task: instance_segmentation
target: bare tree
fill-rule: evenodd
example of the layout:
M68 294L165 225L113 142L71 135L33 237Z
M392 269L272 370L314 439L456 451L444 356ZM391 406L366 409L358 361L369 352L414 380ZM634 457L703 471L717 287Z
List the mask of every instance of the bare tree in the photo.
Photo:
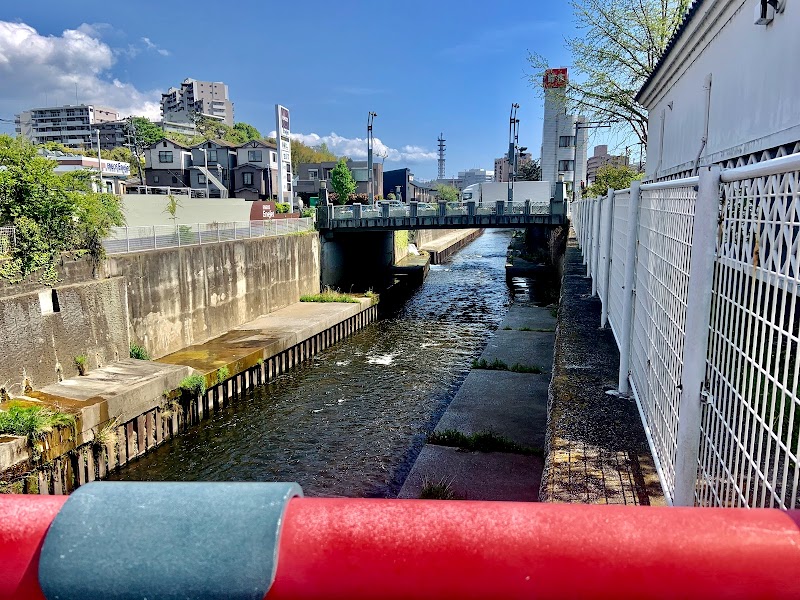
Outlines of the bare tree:
M681 22L690 4L690 0L572 0L572 5L577 27L581 32L582 36L566 40L577 76L573 75L566 88L566 94L574 110L585 114L594 120L618 121L629 133L634 133L641 143L646 144L648 116L646 109L637 103L634 98L661 58L671 37ZM535 90L542 90L542 77L549 63L541 54L529 52L528 60L530 65L529 80Z

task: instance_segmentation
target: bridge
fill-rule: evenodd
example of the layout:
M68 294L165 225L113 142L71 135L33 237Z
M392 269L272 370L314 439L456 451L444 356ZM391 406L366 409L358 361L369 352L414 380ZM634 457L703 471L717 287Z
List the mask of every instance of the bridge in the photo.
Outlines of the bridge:
M548 201L497 201L491 205L473 202L440 202L433 204L411 201L406 205L394 206L389 203L381 203L376 207L358 204L343 206L322 205L317 208L317 220L320 231L387 231L417 229L492 228L515 228L537 226L558 226L566 224L566 204L562 198L555 198Z

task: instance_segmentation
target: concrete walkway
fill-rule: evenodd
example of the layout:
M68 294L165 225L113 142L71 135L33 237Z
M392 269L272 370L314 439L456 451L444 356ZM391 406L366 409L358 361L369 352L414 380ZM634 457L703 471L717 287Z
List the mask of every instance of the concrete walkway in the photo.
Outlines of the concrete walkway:
M600 300L591 296L591 281L585 277L586 270L574 239L570 239L567 249L557 332L549 413L546 467L541 493L543 501L600 504L633 504L656 505L665 504L657 474L640 417L634 400L617 398L604 393L617 387L619 353L610 328L600 329Z
M546 410L556 321L548 307L511 306L504 321L489 342L481 357L490 363L499 358L509 366L516 364L541 368L541 373L520 373L498 370L473 369L436 426L435 431L456 430L466 435L489 431L524 446L543 449L545 440ZM399 494L399 498L419 498L425 482L448 482L457 498L472 500L537 501L544 460L538 456L501 452L486 453L465 451L457 448L425 444Z

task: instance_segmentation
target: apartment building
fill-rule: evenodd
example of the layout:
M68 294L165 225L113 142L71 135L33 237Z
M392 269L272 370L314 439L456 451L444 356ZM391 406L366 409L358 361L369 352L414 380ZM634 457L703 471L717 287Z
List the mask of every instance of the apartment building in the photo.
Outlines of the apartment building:
M593 155L588 158L586 171L587 185L592 184L595 180L597 171L601 167L609 164L617 167L629 165L629 158L624 155L609 155L607 145L598 145L594 147Z
M234 107L229 98L228 86L222 82L215 82L203 81L187 78L177 87L170 88L167 92L162 94L161 109L164 130L174 130L184 133L193 127L196 116L203 116L219 120L229 126L234 126Z
M483 168L474 168L458 172L458 177L462 182L463 187L478 183L491 182L494 180L494 171L482 169Z
M34 144L40 145L50 142L55 142L71 148L84 149L89 149L96 146L96 134L93 130L93 125L120 120L118 112L114 109L88 104L35 108L20 113L15 116L15 128L16 134L24 137Z
M111 150L117 147L124 146L127 142L127 123L123 120L111 121L96 123L91 126L92 134L92 141L96 144L98 131L99 135L100 146L102 150Z
M166 139L155 143L144 150L145 161L145 185L153 187L190 187L190 181L189 170L192 165L192 149L170 140Z
M507 182L510 180L511 170L511 166L507 155L495 159L495 165L493 181L500 182ZM520 152L517 157L517 169L524 164L530 163L532 159L532 155L527 152ZM479 183L482 181L474 181L470 183ZM491 179L487 181L492 181Z

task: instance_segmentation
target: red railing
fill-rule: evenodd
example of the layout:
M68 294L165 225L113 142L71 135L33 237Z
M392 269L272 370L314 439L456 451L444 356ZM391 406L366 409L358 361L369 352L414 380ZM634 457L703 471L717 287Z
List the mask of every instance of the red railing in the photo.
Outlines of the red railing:
M276 575L267 599L331 599L504 598L785 598L800 597L800 513L774 510L712 509L568 505L498 502L293 498L286 506L280 537ZM37 577L39 553L50 524L67 497L7 496L0 498L0 598L43 598ZM213 548L208 549L209 560L213 560Z

